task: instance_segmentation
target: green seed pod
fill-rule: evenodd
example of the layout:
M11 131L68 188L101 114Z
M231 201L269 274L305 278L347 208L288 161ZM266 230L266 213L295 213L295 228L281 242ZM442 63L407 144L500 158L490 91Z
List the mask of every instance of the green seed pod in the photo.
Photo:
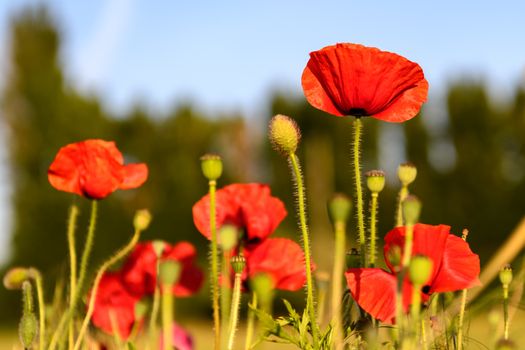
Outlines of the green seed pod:
M237 227L233 225L226 224L221 227L219 231L219 243L223 251L228 251L232 249L237 245L239 237L239 231Z
M403 215L406 225L413 225L418 222L421 210L421 201L415 196L411 195L406 197L402 204Z
M142 231L148 228L151 222L152 218L152 217L150 213L147 209L141 209L143 210L138 210L135 214L133 223L136 230Z
M296 152L301 136L300 130L295 121L289 117L284 115L276 115L270 120L269 129L269 138L274 148L281 153L285 155Z
M246 265L246 261L243 255L241 254L242 255L233 256L230 261L231 265L233 269L236 274L241 274L243 271Z
M134 313L136 319L138 320L142 320L145 316L147 313L149 309L149 306L145 299L141 299L135 304Z
M346 253L346 264L347 268L357 268L361 267L361 260L359 251L355 248L351 248L351 250L350 251Z
M421 255L417 255L411 258L409 269L409 277L412 284L418 286L422 286L427 283L431 275L433 267L433 262L426 256Z
M344 194L336 193L328 203L328 209L331 219L333 223L340 222L346 222L350 215L352 207L352 203L349 197Z
M383 171L379 170L370 170L372 171L368 171L365 175L367 179L367 186L371 193L377 193L381 192L384 188L385 184L385 174Z
M167 243L161 240L154 240L152 243L153 249L158 259L159 258L163 255L163 253L167 246Z
M8 270L3 279L3 283L6 289L10 290L21 289L24 282L31 278L29 269L21 267L15 267Z
M410 163L406 163L400 164L398 168L398 176L403 186L407 186L412 183L416 179L417 173L417 169L414 164Z
M179 279L182 268L181 264L177 261L171 260L165 260L159 263L159 277L161 284L166 285L172 285L176 284Z
M500 281L503 286L508 287L511 283L513 278L513 274L511 266L508 264L501 269L499 273L499 277Z
M33 301L32 286L30 282L26 281L22 284L22 289L23 313L19 325L19 334L20 340L22 344L25 349L30 349L33 343L36 338L38 331L38 322L35 314L33 310Z
M259 301L262 306L269 306L273 299L274 291L274 282L271 276L265 273L259 273L252 277L249 281L250 287L256 294Z
M213 181L217 180L222 175L223 167L222 161L220 156L215 154L206 154L201 157L201 168L204 175L208 180Z

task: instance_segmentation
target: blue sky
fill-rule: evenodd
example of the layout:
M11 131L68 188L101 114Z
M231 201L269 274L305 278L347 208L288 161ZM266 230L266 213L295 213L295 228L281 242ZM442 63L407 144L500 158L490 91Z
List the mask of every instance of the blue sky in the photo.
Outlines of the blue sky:
M62 59L71 84L84 91L99 94L110 110L123 114L136 99L146 102L152 109L162 112L178 101L190 98L203 109L213 114L221 110L240 110L251 116L263 113L266 98L272 88L284 88L300 93L300 77L310 51L338 42L355 42L399 53L421 64L429 81L431 98L438 95L449 82L469 76L487 79L493 92L503 95L525 78L525 1L419 1L386 0L304 1L269 0L263 1L197 1L95 0L84 1L48 0L0 0L0 72L5 72L8 45L7 40L9 18L14 11L29 4L47 3L58 21L63 35ZM0 254L0 261L5 258L8 239L8 176L5 168L0 167ZM0 146L0 160L5 158L4 148Z

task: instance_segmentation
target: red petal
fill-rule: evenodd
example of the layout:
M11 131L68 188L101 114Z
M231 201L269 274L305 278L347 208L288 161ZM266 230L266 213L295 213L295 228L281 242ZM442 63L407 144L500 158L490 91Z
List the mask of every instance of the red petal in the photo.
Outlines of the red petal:
M216 192L216 227L220 228L223 224L228 223L241 227L241 222L239 218L237 218L238 207L236 203L230 200L229 195L221 189ZM198 231L208 239L211 239L210 228L210 202L209 195L205 195L196 203L194 205L192 209L194 223Z
M379 268L354 268L348 270L345 274L350 291L354 299L359 305L363 309L375 318L391 325L394 321L396 309L395 305L396 291L396 277L393 275Z
M291 240L283 238L269 238L260 243L246 249L245 254L247 262L247 271L250 278L261 273L265 273L271 276L277 289L294 291L301 289L304 285L306 280L306 276L304 256L302 249L297 243Z
M478 255L474 254L471 250L467 242L460 238L454 235L449 235L447 240L444 254L440 268L432 284L431 292L442 292L455 291L475 286L480 284L478 277L480 273L480 263Z
M416 115L426 99L428 90L428 84L419 65L396 54L356 44L336 44L311 53L302 77L303 90L307 99L313 106L326 112L337 116L354 115L359 111L375 118L391 122L400 122L410 119Z
M69 145L62 147L57 154L53 162L50 166L48 172L48 179L51 185L58 190L83 195L83 194L79 181L78 161L80 157L80 152L78 144L69 144Z
M122 278L128 290L139 297L147 294L153 294L156 286L157 260L157 256L154 250L151 242L143 242L136 245L132 253L128 257L124 263L121 272Z
M196 251L195 247L190 242L179 242L172 247L166 250L163 255L163 260L174 260L180 262L182 265L182 271L178 282L173 288L174 295L181 297L189 296L196 293L202 286L204 274L200 268L195 265Z
M119 188L124 190L129 189L138 188L147 180L148 176L148 169L147 165L143 163L137 164L129 164L123 167L124 174L124 178L122 183L120 184Z

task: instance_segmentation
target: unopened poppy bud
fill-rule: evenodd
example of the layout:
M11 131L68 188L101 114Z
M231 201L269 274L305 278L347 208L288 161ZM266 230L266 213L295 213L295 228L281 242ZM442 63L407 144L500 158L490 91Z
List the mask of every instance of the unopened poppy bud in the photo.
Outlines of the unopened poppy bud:
M21 267L16 267L9 270L4 276L3 283L6 289L10 290L21 289L24 282L31 278L29 271L29 269Z
M388 261L394 268L394 269L398 269L401 263L402 256L402 252L401 247L397 245L393 245L388 251L386 255L386 257Z
M159 258L163 255L164 251L167 247L167 243L161 240L155 240L152 242L152 246L157 258Z
M410 280L413 285L419 286L423 286L429 279L431 275L433 266L432 260L430 260L427 256L421 255L417 255L411 258L409 269L409 274Z
M260 300L262 305L268 305L272 302L273 298L274 290L274 282L272 278L269 274L263 273L258 273L250 279L250 286L252 290L256 293L258 300Z
M166 285L174 285L179 279L181 271L181 265L179 262L172 260L163 260L159 265L159 276L161 284Z
M30 282L26 281L22 285L22 290L23 311L19 326L19 337L24 349L30 349L37 335L38 331L38 324L36 316L33 309L33 301L32 286Z
M232 249L237 245L239 236L239 232L237 227L233 225L226 224L221 227L219 233L219 242L223 251L228 251Z
M406 163L400 164L398 168L398 176L402 185L407 186L413 182L416 178L417 174L417 169L414 164L410 163Z
M504 287L508 287L512 281L513 277L513 274L511 266L508 264L507 264L500 270L499 274L499 278L501 283Z
M246 265L246 261L243 255L241 254L242 255L233 256L230 261L231 265L233 269L236 274L241 274L243 271Z
M351 248L351 250L350 251L346 253L346 264L347 268L356 268L361 267L360 264L361 260L359 251L355 248Z
M367 179L367 185L369 190L373 193L377 193L381 192L384 188L385 184L385 174L383 171L379 170L370 170L372 171L368 171L365 175Z
M278 114L270 120L269 129L269 137L272 144L275 149L285 155L287 155L296 151L301 135L299 128L294 120L287 116Z
M501 339L497 342L496 346L496 350L513 350L517 349L516 344L512 341L508 339Z
M134 313L136 319L138 320L142 320L148 311L149 307L147 302L143 299L141 299L135 304Z
M220 156L215 154L206 154L201 157L201 168L204 175L208 180L213 181L217 180L222 175L223 167L222 160Z
M418 222L421 210L421 202L416 196L410 195L403 200L402 205L403 214L404 220L407 225L413 225Z
M348 220L352 207L352 203L349 197L344 194L336 193L328 203L328 209L331 219L333 223L340 222L345 222Z
M142 231L148 228L151 222L152 218L151 214L150 213L147 209L141 209L143 210L138 210L135 214L133 224L134 224L134 228L139 231Z

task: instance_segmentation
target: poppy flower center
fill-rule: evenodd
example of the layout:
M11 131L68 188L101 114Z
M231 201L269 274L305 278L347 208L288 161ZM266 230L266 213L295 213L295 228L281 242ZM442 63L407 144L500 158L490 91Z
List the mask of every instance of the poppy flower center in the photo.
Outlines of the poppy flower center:
M426 285L420 290L425 294L429 294L430 290L431 286L430 288L430 285Z
M361 108L351 108L349 111L349 115L356 117L358 117L367 116L368 114L365 109Z

